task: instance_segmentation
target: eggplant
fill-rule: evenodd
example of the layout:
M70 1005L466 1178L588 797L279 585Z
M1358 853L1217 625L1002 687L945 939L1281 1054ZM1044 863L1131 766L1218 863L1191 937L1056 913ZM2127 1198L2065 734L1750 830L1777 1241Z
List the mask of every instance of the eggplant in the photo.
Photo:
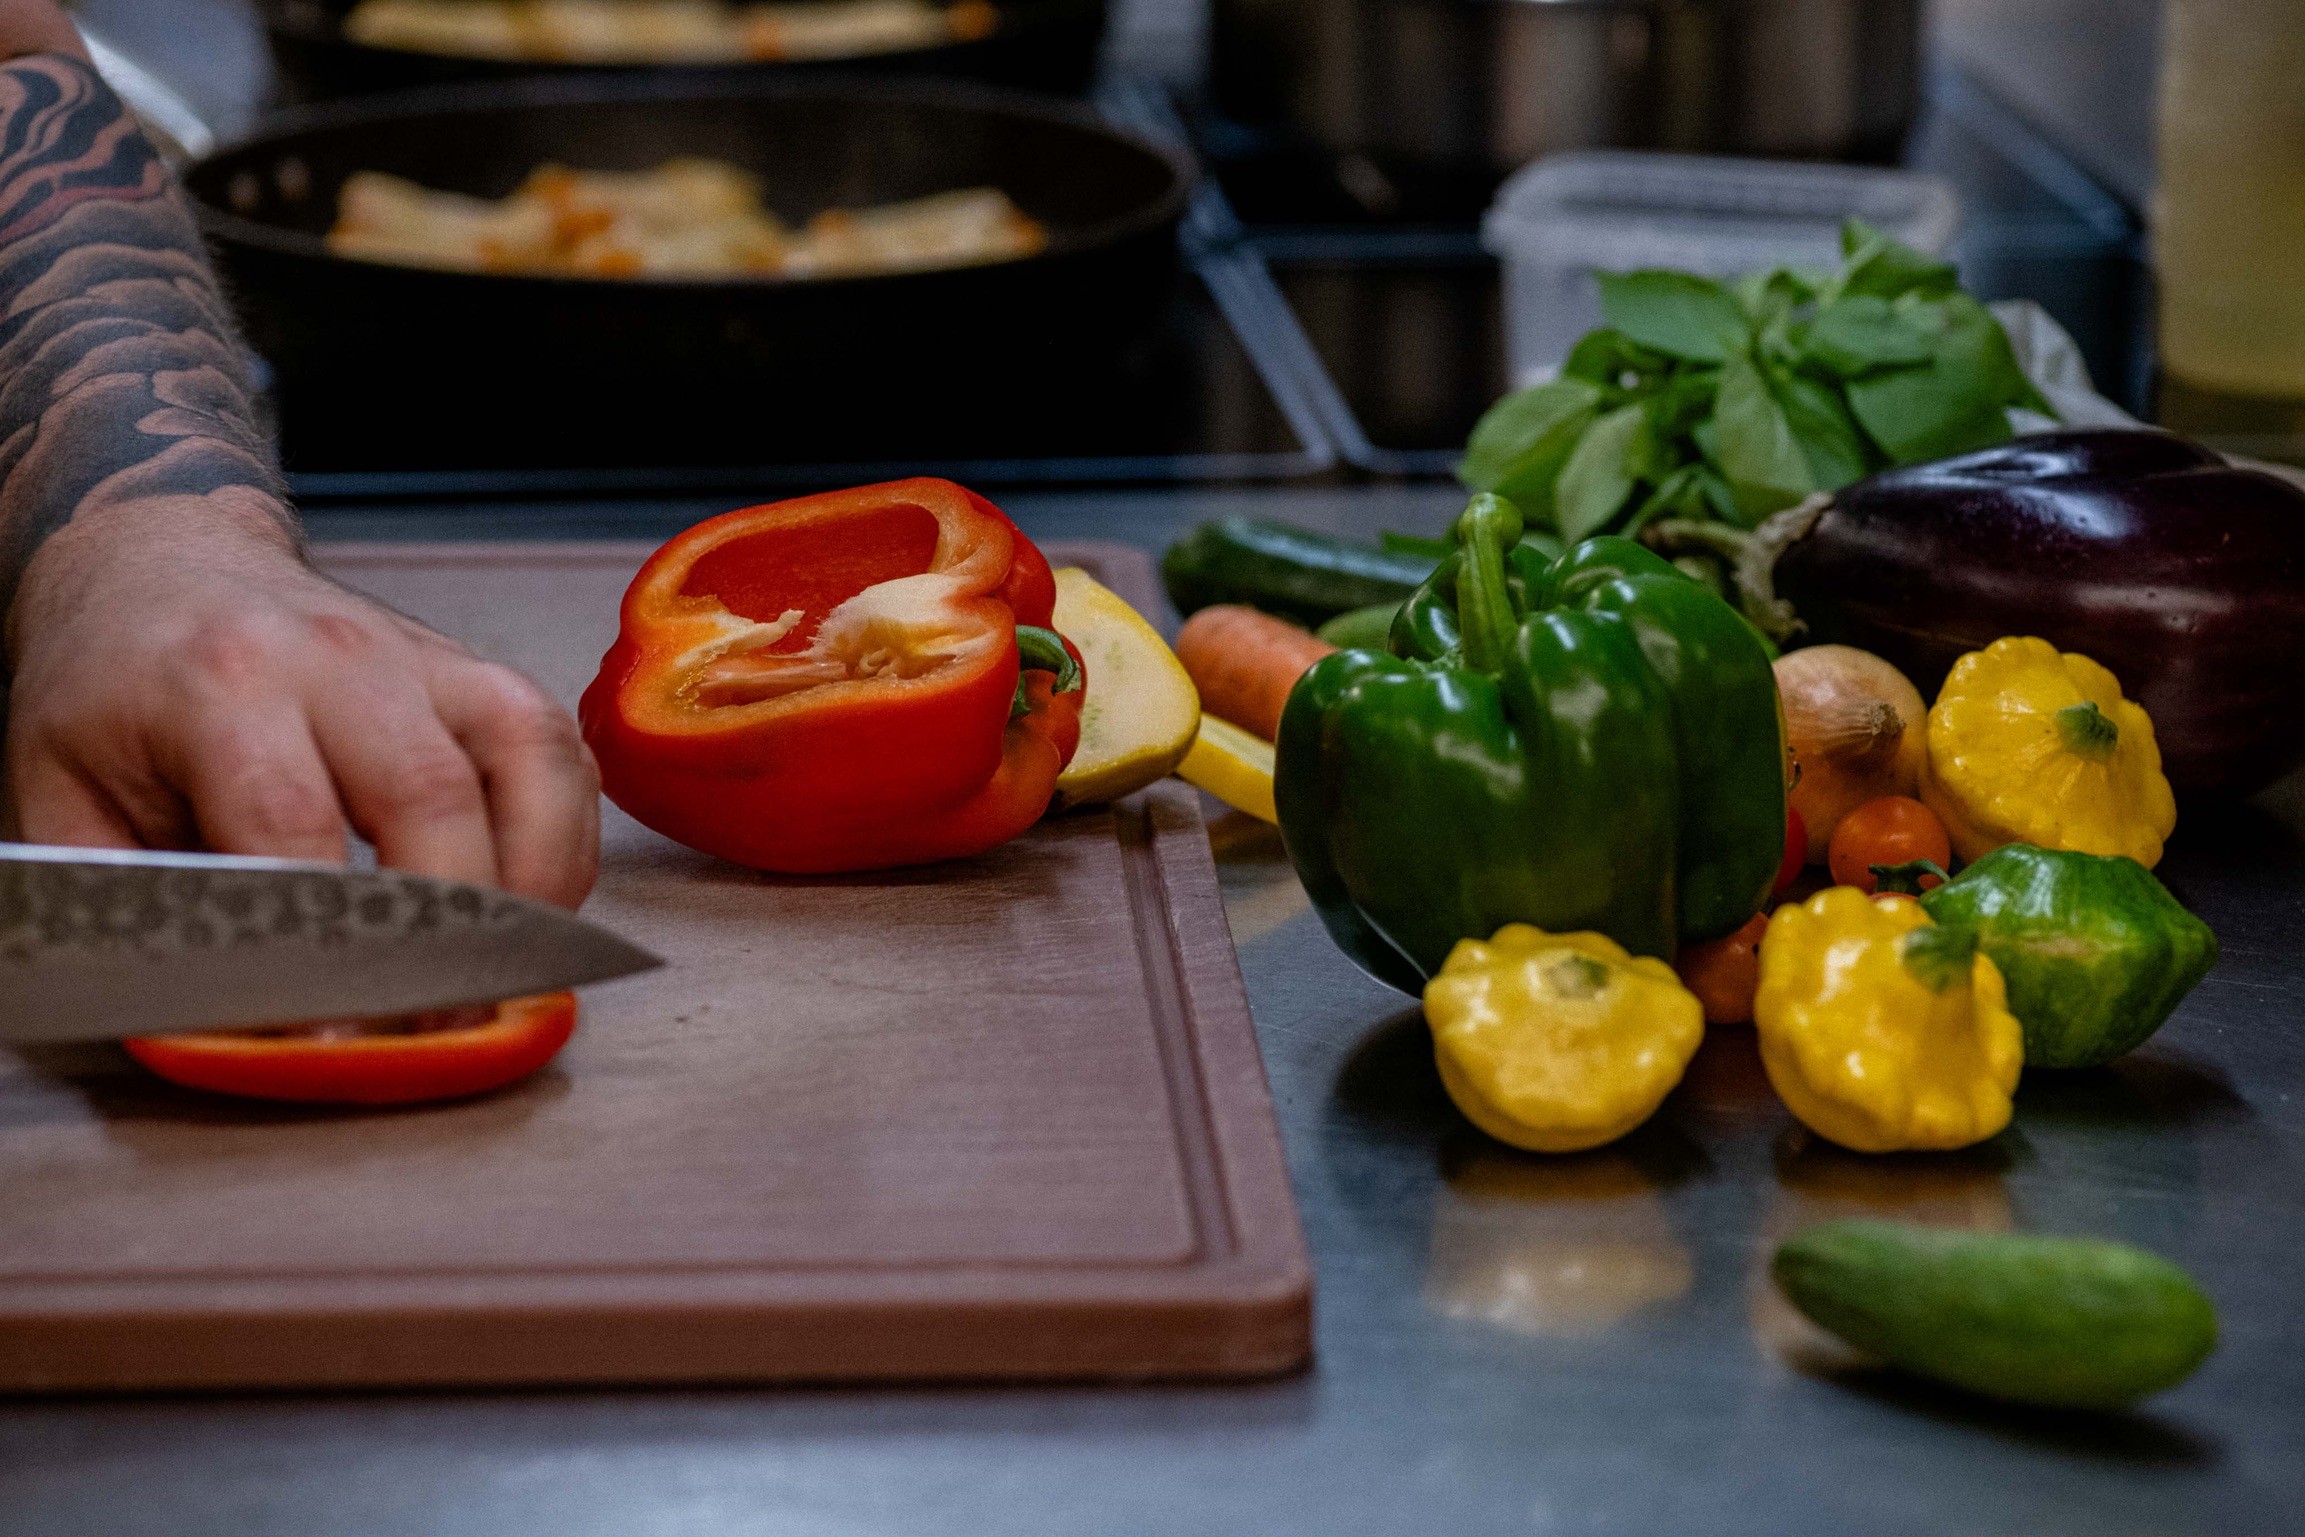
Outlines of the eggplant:
M1854 645L1888 658L1931 698L1955 659L2006 635L2034 635L2103 663L2151 716L2171 785L2189 795L2241 796L2266 787L2305 760L2305 492L2280 476L2231 464L2212 451L2166 433L2131 430L2070 430L2026 437L1951 459L1886 471L1786 515L1773 570L1774 589L1807 626L1807 639Z

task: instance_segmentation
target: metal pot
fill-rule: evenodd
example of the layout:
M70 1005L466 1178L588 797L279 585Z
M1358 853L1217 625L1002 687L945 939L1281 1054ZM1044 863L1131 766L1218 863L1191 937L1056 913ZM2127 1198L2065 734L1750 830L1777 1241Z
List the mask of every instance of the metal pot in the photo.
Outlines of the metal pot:
M275 370L285 458L292 470L757 462L768 439L825 459L966 458L1003 416L1050 411L1052 398L1096 401L1096 370L1140 343L1161 320L1179 265L1177 237L1194 169L1169 148L1114 129L1083 108L960 82L756 78L743 83L659 75L535 79L438 87L302 110L190 166L183 177L253 344ZM860 207L957 187L998 185L1050 230L1049 246L1035 256L977 266L825 278L602 279L442 270L348 259L325 245L341 184L355 170L380 170L451 192L501 197L543 162L637 170L679 154L714 157L761 172L779 213L791 222L824 207Z
M741 79L777 76L800 77L835 72L947 76L1022 88L1077 94L1089 81L1106 20L1106 0L999 0L1000 26L980 40L896 52L820 60L726 66L612 65L472 59L363 45L347 37L344 24L353 0L256 0L272 44L277 76L289 100L320 101L429 84L526 78L555 73L630 74L652 69L672 77Z
M1496 179L1540 155L1571 148L1626 147L1801 157L1892 159L1916 109L1921 0L1214 0L1212 77L1218 109L1239 123L1286 130L1301 143L1397 180L1433 175Z

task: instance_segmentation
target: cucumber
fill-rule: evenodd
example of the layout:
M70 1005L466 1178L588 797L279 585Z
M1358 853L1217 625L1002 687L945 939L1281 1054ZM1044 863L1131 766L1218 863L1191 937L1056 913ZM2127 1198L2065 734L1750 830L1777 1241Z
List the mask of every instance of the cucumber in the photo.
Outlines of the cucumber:
M2117 1408L2183 1381L2214 1348L2218 1328L2213 1305L2182 1269L2144 1251L2110 1242L2029 1235L1990 1235L1855 1218L1808 1227L1777 1249L1771 1274L1800 1312L1860 1350L1917 1374L1997 1398L2060 1408Z
M1404 601L1431 572L1436 562L1422 556L1389 552L1289 526L1240 518L1205 523L1170 547L1163 561L1164 582L1172 602L1183 615L1216 603L1243 603L1312 628L1349 610Z

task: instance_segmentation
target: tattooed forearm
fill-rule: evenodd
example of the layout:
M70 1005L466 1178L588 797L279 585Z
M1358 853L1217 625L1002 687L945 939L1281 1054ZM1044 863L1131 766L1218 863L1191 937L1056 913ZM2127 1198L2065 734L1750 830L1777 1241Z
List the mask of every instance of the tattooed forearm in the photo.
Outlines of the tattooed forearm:
M166 169L111 90L84 63L43 54L0 64L0 616L7 614L23 572L43 540L84 510L158 497L226 497L237 506L259 499L293 538L270 446L253 422L244 358L188 209Z

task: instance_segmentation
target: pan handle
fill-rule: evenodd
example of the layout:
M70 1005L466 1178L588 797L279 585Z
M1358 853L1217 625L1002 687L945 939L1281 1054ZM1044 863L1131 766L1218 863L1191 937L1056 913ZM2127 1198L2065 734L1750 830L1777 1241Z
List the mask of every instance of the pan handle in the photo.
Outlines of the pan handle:
M136 116L162 156L175 169L208 156L216 147L218 138L180 93L90 28L85 20L75 16L74 20L97 71Z

